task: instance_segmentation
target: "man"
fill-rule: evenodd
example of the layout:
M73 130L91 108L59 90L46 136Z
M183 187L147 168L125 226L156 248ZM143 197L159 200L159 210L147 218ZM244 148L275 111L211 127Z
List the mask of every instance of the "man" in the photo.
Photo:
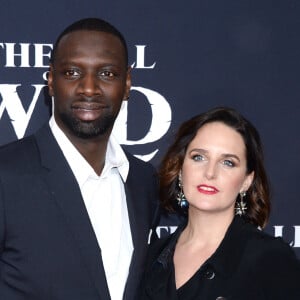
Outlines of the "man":
M0 300L53 300L134 299L142 272L147 245L148 236L156 210L156 179L154 168L124 152L111 135L112 128L123 101L128 99L131 83L126 42L120 32L103 20L90 18L78 21L66 28L58 38L53 49L48 80L49 93L53 100L53 114L49 122L35 134L0 149Z

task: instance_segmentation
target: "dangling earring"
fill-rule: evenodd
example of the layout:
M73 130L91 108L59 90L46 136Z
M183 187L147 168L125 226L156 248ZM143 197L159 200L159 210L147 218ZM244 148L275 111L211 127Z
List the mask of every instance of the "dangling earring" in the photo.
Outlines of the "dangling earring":
M178 179L178 185L180 190L177 195L177 202L179 207L183 209L187 209L189 205L189 204L185 196L183 191L183 187L181 179L181 174L180 172Z
M239 193L240 199L240 201L237 200L236 202L235 209L235 214L241 216L245 215L247 209L246 204L243 200L243 199L246 195L246 191L243 191Z

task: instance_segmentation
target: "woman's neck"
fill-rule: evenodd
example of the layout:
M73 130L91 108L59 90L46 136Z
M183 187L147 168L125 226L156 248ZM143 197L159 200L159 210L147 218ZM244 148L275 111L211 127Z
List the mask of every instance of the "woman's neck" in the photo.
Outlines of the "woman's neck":
M192 207L189 211L188 223L186 227L182 233L179 242L186 243L192 243L196 247L204 247L208 245L216 245L216 247L220 244L224 237L226 232L234 217L233 213L204 213L194 210Z

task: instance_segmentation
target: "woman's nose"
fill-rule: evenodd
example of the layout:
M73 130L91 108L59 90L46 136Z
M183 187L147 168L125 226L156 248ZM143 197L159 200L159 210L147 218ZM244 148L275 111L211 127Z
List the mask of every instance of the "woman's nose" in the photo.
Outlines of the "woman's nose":
M205 169L205 177L209 180L216 178L217 172L217 167L215 163L213 162L208 162Z

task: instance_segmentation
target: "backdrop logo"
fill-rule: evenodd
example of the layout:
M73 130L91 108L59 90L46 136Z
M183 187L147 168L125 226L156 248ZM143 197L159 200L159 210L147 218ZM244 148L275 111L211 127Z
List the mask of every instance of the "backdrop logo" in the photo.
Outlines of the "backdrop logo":
M288 228L282 225L275 225L274 228L274 236L277 237L282 237L293 247L300 247L300 225L296 225L292 226L292 230L290 227Z
M45 85L42 84L32 85L35 90L34 94L27 111L26 112L24 108L21 100L17 92L17 88L22 84L0 84L0 94L2 98L2 101L0 105L0 118L1 120L4 110L6 109L8 114L10 118L10 121L13 127L17 138L19 139L23 137L27 128L29 122L38 99L42 89Z
M48 71L44 69L41 78L42 84L28 84L12 82L6 83L0 83L0 121L5 111L8 113L9 120L17 139L23 138L31 118L34 118L34 110L39 99L42 99L44 83ZM158 92L146 87L137 87L133 86L131 90L142 94L146 100L151 112L151 119L148 132L146 132L144 136L137 140L129 140L127 134L128 103L124 102L113 131L120 143L126 145L138 145L152 143L162 138L167 132L171 124L172 113L171 108L167 100ZM9 70L17 68L48 68L50 55L51 54L52 44L8 43L0 43L0 68L5 68L5 70ZM131 64L132 68L153 71L157 62L146 63L146 45L135 45L136 52L135 62ZM22 99L22 95L17 91L20 89L34 90L28 102L29 106L25 109L23 104L25 99ZM152 159L159 149L153 149L148 153L144 153L144 155L135 155L147 161Z
M144 137L139 140L130 141L127 137L127 114L128 110L127 108L128 102L123 102L123 106L117 119L114 128L113 133L121 144L130 145L137 145L151 143L156 141L163 137L169 129L171 122L171 109L169 104L164 97L157 92L152 90L141 87L132 87L131 90L135 90L145 95L150 106L151 107L152 119L148 133ZM138 157L146 161L151 160L157 152L158 150L157 148L150 153L143 155L135 155Z
M287 242L288 242L291 247L298 248L300 247L300 225L291 226L294 228L291 230L289 230L282 225L274 225L274 236L277 237L281 237ZM167 236L175 232L177 228L177 226L163 225L161 225L156 227L156 233L159 238L162 238ZM288 233L293 235L292 236L292 241L288 241ZM150 231L148 239L149 243L152 235L152 231Z

